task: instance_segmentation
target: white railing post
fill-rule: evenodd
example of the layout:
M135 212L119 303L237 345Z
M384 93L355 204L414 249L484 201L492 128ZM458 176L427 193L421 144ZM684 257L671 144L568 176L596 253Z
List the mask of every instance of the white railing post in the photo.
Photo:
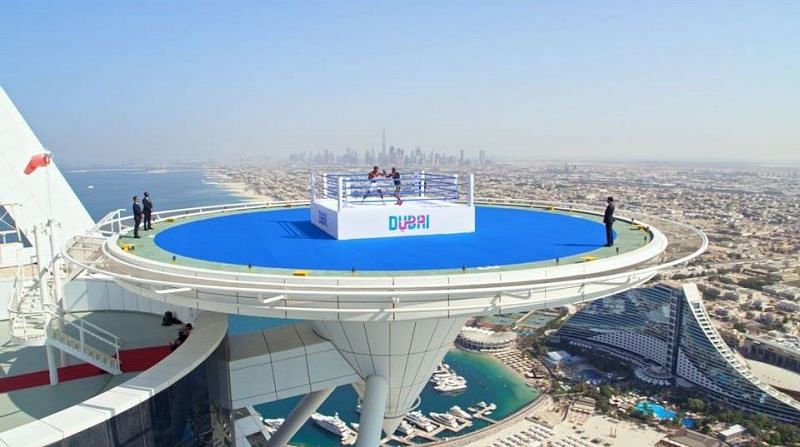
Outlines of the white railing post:
M344 199L343 195L344 191L344 178L340 176L339 178L338 176L337 205L337 211L341 211L342 206L342 202Z
M322 188L322 198L328 198L328 192L327 194L328 184L328 177L327 173L323 173L322 178L323 187Z
M85 332L82 326L82 324L79 328L80 348L81 352L85 352L85 339L84 332Z
M425 196L426 190L425 171L424 170L425 169L421 170L420 175L419 188L420 192L419 196L422 198L426 197Z
M311 202L315 202L317 197L316 182L316 177L314 173L312 173L311 176Z
M58 244L56 243L55 230L56 224L54 219L49 219L48 224L50 231L50 244L52 256L51 269L51 273L53 277L54 304L60 309L63 301L63 290L62 286L60 254L59 255Z
M458 200L460 197L459 191L458 174L454 174L453 178L453 182L455 189L455 200Z
M470 173L469 175L468 188L468 197L469 205L470 207L474 207L474 174Z

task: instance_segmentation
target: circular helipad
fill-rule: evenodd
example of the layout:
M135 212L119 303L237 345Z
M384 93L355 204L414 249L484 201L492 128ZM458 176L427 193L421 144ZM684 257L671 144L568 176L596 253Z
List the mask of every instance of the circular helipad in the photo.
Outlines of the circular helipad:
M463 234L348 240L335 240L309 222L309 208L278 209L217 216L176 225L159 232L155 238L155 244L162 249L178 256L206 261L266 268L344 271L388 271L439 270L490 267L530 263L578 255L600 249L605 243L605 229L601 223L583 217L528 209L483 206L476 209L476 233Z

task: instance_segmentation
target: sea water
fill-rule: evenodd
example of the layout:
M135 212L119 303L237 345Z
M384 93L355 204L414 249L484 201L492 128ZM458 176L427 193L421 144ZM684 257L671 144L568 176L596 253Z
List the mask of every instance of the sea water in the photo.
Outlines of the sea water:
M64 171L64 175L93 218L97 220L114 210L122 208L129 214L133 195L142 196L145 190L151 193L156 210L187 208L199 206L243 202L242 198L228 192L212 182L207 182L202 170L184 169L176 170L116 169L74 169ZM455 404L465 409L481 401L496 403L497 408L490 417L496 420L509 416L538 397L538 391L526 385L521 378L494 358L487 355L470 353L454 349L449 352L444 361L468 381L468 388L459 394L440 394L429 383L422 392L419 409L426 414L430 412L445 412ZM320 408L321 413L331 415L337 412L347 423L359 421L356 411L357 396L352 387L343 386L336 389ZM303 446L339 446L338 438L310 422L305 424L293 439L291 444ZM231 315L229 321L229 333L233 335L290 324L294 321ZM297 397L267 404L257 405L256 409L266 418L286 417L301 398ZM489 423L474 419L473 426L461 431L458 436L484 427ZM446 431L438 436L457 436Z

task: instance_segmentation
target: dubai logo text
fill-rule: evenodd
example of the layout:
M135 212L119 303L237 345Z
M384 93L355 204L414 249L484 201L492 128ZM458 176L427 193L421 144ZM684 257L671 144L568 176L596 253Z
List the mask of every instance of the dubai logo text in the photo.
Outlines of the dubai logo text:
M404 216L389 216L388 224L390 231L400 231L402 232L415 230L428 229L430 225L430 219L429 215L406 215Z

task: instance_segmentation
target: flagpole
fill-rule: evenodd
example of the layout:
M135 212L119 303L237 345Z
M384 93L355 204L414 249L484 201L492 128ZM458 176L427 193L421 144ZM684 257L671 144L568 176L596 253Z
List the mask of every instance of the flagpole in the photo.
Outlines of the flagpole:
M52 198L52 193L50 173L50 169L46 169L47 173L46 172L47 180L48 199L49 215L49 219L53 219ZM46 155L49 159L49 162L52 162L52 154L49 150L45 150Z

